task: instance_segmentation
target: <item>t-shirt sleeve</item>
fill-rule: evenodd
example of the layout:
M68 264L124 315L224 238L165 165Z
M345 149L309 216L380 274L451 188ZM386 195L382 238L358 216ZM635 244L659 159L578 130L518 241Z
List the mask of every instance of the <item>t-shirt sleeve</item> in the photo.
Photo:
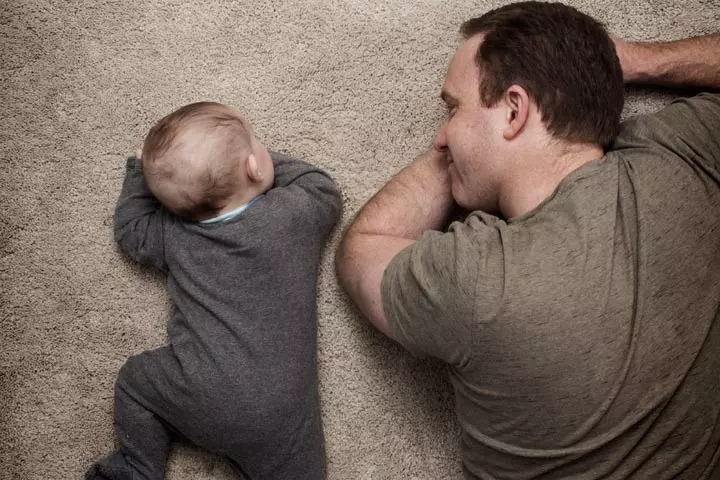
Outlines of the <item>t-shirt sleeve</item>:
M615 142L614 149L648 146L657 147L668 150L687 161L712 169L716 173L720 172L720 94L704 93L693 97L677 99L665 108L653 114L641 115L625 122Z
M447 233L428 231L415 243L402 251L391 261L384 273L381 288L384 311L395 339L415 355L436 357L452 365L461 366L467 362L473 350L478 327L493 318L501 301L504 272L500 237L496 229L483 224L470 225L455 221Z

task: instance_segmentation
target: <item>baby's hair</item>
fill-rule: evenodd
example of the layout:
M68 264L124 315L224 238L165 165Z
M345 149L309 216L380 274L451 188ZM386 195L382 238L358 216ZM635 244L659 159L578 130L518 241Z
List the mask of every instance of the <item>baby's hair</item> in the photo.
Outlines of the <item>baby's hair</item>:
M194 195L186 191L179 191L176 204L172 210L179 215L194 220L210 217L223 208L224 203L238 186L235 170L240 164L235 159L250 148L251 133L238 115L231 109L222 104L213 102L198 102L181 107L158 121L150 130L145 139L142 151L143 168L147 179L172 182L180 176L192 175L191 179ZM191 128L197 129L209 137L208 144L211 145L211 139L219 139L224 148L218 152L199 151L195 161L176 157L187 157L187 151L182 156L178 153L183 145L180 136ZM194 158L197 152L191 152Z

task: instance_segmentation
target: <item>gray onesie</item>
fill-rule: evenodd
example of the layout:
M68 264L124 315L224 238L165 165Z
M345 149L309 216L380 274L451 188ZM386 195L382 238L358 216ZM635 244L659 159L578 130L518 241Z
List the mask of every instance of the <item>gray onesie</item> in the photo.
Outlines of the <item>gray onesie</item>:
M169 345L129 358L118 375L115 392L115 427L121 450L90 467L86 479L162 479L171 440L178 436L231 459L243 477L254 479L323 479L325 467L316 360L316 279L318 264L325 239L341 215L341 197L329 175L306 163L273 152L275 186L236 217L223 222L206 224L184 221L161 206L146 187L139 160L128 158L126 176L115 214L115 238L134 260L152 265L166 272L173 308L168 327Z

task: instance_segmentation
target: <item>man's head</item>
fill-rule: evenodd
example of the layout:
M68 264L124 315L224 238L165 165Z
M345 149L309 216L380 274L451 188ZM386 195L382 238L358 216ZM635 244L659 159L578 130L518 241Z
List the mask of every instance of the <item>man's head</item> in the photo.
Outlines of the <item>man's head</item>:
M266 149L254 136L251 126L239 111L221 104L209 102L199 102L182 107L163 118L153 126L144 141L142 152L143 172L149 189L167 208L179 215L192 220L200 220L213 217L237 199L245 197L247 192L260 193L270 188L274 179L272 162Z
M622 72L612 41L600 23L571 7L556 3L524 2L505 6L465 22L460 29L464 39L449 67L442 95L449 109L449 117L438 134L435 148L447 150L452 161L453 193L457 201L468 208L479 208L490 211L497 210L498 191L508 175L518 174L509 170L523 154L532 154L532 146L543 147L545 143L607 147L618 131L624 96ZM546 135L546 141L538 145L536 131Z

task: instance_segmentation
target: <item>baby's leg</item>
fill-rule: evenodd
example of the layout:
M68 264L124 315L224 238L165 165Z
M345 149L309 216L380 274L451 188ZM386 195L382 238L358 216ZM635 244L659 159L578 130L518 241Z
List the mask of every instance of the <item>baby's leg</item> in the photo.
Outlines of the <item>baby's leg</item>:
M92 466L86 475L86 479L111 480L162 480L171 442L171 433L161 419L154 413L133 398L124 385L132 375L128 373L129 360L121 370L115 389L114 419L116 435L121 448ZM131 358L134 364L157 354L157 350Z
M276 435L261 435L256 440L255 445L247 445L243 448L237 447L229 456L234 463L241 468L246 477L241 478L272 480L325 480L325 451L322 427L319 408L314 411L306 412L299 417L292 415L283 419L282 415L275 420L284 425L276 431Z
M95 479L102 480L162 480L170 446L170 435L160 419L133 399L120 387L116 385L115 398L115 431L121 447L118 451L106 457L91 468L86 475L87 480Z

